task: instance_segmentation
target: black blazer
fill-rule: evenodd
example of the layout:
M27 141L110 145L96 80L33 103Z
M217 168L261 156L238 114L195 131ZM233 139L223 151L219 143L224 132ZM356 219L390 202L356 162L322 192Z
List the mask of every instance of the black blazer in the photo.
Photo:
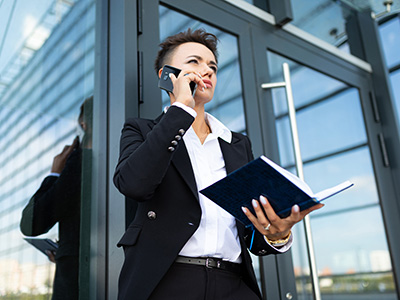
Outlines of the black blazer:
M195 118L180 108L171 106L166 113L155 120L135 119L127 120L122 131L120 157L114 176L114 183L123 195L138 202L136 214L134 219L117 245L123 246L125 254L125 261L120 275L119 286L119 299L147 299L173 263L181 249L197 229L200 223L201 215L201 210L198 198L198 193L190 160L184 143L181 138L184 133L191 125ZM220 145L225 162L227 172L230 173L253 159L250 143L247 137L237 133L233 133L232 142L228 143L219 138ZM260 296L250 256L247 249L252 234L238 221L237 225L242 251L244 281ZM256 232L251 251L257 255L278 253L265 242L262 235ZM178 141L177 145L172 141Z

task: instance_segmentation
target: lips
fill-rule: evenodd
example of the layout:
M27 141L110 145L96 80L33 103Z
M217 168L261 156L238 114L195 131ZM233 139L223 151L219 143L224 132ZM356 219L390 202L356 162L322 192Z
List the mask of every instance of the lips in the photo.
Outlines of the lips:
M208 88L212 88L213 85L211 81L206 79L203 79L203 81L207 87Z

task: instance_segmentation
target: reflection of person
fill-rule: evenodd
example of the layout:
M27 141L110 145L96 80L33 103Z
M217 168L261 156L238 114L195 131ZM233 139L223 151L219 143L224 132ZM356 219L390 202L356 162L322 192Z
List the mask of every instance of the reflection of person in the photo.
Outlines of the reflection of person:
M170 95L171 105L161 116L154 120L136 119L127 120L122 131L120 156L114 177L117 188L126 196L138 202L138 208L134 219L118 244L124 247L125 261L120 275L119 288L119 299L247 299L261 299L248 249L256 255L276 254L287 251L291 244L290 228L311 211L323 205L319 205L307 211L299 212L297 206L292 209L291 216L282 220L276 215L265 198L253 203L257 213L255 217L244 208L245 212L257 230L246 229L230 215L197 191L225 176L253 159L249 140L246 136L232 132L211 115L204 112L204 105L212 100L217 80L216 36L200 30L188 31L168 38L161 46L156 62L156 69L160 77L162 67L165 63L183 70L178 77L171 75L174 88ZM188 84L192 81L197 82L197 90L193 98Z
M56 271L54 281L52 299L78 299L79 246L80 228L81 180L82 167L82 152L91 148L91 121L87 117L91 114L92 98L88 98L81 107L80 115L78 121L85 134L80 145L78 136L75 138L72 144L65 146L61 153L54 157L50 175L45 178L37 192L35 193L23 211L20 226L22 233L27 236L37 236L46 233L58 222L59 226L59 235L58 248L56 253L47 252L49 259L56 263Z

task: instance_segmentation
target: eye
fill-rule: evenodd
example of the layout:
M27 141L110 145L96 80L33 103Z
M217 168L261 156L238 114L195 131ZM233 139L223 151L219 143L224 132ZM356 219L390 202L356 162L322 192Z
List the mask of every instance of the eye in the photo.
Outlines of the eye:
M197 59L191 59L186 63L193 63L197 64L198 63Z
M217 69L218 70L216 66L210 66L210 68L215 72L213 73L217 73Z

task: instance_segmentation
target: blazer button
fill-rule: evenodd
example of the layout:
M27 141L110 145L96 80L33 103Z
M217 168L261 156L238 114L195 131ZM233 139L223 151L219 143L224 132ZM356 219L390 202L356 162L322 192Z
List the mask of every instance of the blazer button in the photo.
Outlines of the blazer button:
M180 135L176 135L175 138L176 141L180 141L182 137Z
M175 140L171 141L171 143L172 146L177 146L178 144L179 143Z
M147 214L148 218L151 220L157 219L156 218L156 213L153 211L149 211Z
M177 132L182 136L185 134L185 130L183 129L181 129Z
M168 151L171 152L172 152L176 149L174 147L170 146L169 148L168 146Z

